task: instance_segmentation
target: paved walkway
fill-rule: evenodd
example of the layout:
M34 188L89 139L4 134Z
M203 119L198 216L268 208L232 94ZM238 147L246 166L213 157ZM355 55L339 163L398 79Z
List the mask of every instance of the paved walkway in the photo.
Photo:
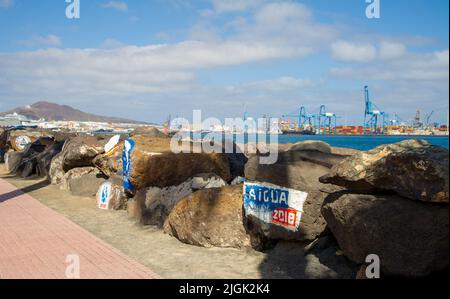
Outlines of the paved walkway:
M96 279L111 278L159 278L155 273L133 260L87 231L18 189L4 180L0 179L0 278L37 278L41 279L52 278L76 278L79 271L79 278L92 278Z

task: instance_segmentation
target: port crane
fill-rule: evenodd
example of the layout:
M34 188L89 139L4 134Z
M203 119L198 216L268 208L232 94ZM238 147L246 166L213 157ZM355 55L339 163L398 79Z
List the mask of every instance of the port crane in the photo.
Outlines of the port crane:
M308 126L309 130L313 131L316 127L316 121L317 115L309 113L306 111L306 107L302 106L298 111L300 112L297 114L293 113L293 114L282 115L283 118L287 118L290 117L294 118L298 118L298 128L300 129L304 129L306 124Z
M433 114L434 114L434 110L430 112L426 117L426 125L429 126L430 122L430 120Z
M291 114L282 115L283 118L298 118L298 127L299 129L303 127L303 120L306 114L306 110L304 106L302 106L298 111L300 112L296 113L295 112Z
M401 119L398 114L394 114L393 118L392 118L387 121L388 124L392 126L399 126L404 125L407 123ZM391 118L389 116L389 114L385 113L385 117L387 118Z
M368 86L367 85L364 87L365 99L365 107L363 131L366 136L367 132L368 134L367 129L369 129L369 134L374 134L376 135L385 133L385 120L386 114L377 107L370 99ZM380 129L381 126L381 131Z
M321 105L319 109L318 119L319 125L319 133L321 133L323 127L323 129L328 128L328 134L336 134L336 127L337 117L335 113L333 113L327 112L326 106L325 105Z

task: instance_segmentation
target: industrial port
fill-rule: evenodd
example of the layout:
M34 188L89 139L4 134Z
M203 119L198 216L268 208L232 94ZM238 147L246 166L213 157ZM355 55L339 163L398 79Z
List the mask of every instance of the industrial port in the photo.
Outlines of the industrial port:
M378 108L371 98L368 86L364 86L364 116L361 116L362 121L360 125L342 125L337 121L343 117L329 111L326 105L320 105L315 113L303 106L293 112L277 118L264 115L263 127L256 128L257 132L264 133L290 135L338 135L397 136L449 136L448 124L440 124L432 121L434 110L423 116L419 110L413 118L405 121L397 114L391 114ZM111 122L105 121L81 121L73 120L69 121L41 119L30 119L19 113L15 112L0 116L0 127L35 127L56 130L62 130L74 132L94 133L98 132L121 133L129 132L136 128L150 125L142 123ZM167 121L163 125L151 124L151 126L157 127L165 131L172 132L185 130L193 132L227 132L239 134L243 131L223 125L204 128L199 124L193 124L188 128L179 128L175 121L169 116ZM243 120L256 120L245 110ZM252 133L252 129L246 128L245 133Z
M361 125L355 125L347 126L338 124L337 120L339 116L332 112L328 111L326 105L320 105L317 113L309 113L306 107L302 106L293 113L283 115L280 122L280 129L283 134L302 135L384 135L429 136L449 136L448 124L441 124L432 122L434 111L430 112L423 117L420 110L417 110L415 117L411 120L405 121L396 114L391 114L378 108L371 98L369 91L369 86L364 86L364 101L365 107L363 121Z

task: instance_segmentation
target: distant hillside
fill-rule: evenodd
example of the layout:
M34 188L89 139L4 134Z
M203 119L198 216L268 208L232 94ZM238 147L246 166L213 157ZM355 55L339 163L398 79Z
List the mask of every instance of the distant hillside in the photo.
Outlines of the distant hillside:
M111 117L101 116L84 112L73 108L69 106L65 105L61 105L49 102L41 101L28 106L23 107L19 107L7 112L0 113L0 115L10 114L15 112L19 114L23 115L33 120L37 120L43 118L48 121L89 121L98 122L121 123L144 123L140 122L116 117Z

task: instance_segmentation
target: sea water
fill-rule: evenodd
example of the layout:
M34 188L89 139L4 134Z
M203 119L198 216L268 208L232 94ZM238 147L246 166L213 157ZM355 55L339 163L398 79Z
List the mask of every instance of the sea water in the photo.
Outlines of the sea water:
M420 139L428 141L432 144L444 147L448 149L449 147L449 136L345 136L339 135L335 136L319 135L308 136L304 135L279 135L278 138L280 144L290 143L294 143L306 140L318 140L323 141L329 144L333 147L338 147L349 148L366 151L374 148L380 145L396 143L404 140L413 139Z
M277 135L278 141L279 144L294 143L309 140L318 140L323 141L334 147L350 148L364 151L373 149L380 145L396 143L404 140L417 139L426 140L432 144L444 147L448 149L449 147L449 136L372 136L360 136L338 135ZM223 137L220 133L209 133L205 134L202 134L202 137L207 139L213 136L218 140ZM246 142L248 140L254 141L254 135L250 135L249 138L245 137ZM240 140L242 136L238 137L234 136L235 141ZM232 139L227 137L230 135L224 134L226 139ZM269 142L269 136L266 136L267 142Z

